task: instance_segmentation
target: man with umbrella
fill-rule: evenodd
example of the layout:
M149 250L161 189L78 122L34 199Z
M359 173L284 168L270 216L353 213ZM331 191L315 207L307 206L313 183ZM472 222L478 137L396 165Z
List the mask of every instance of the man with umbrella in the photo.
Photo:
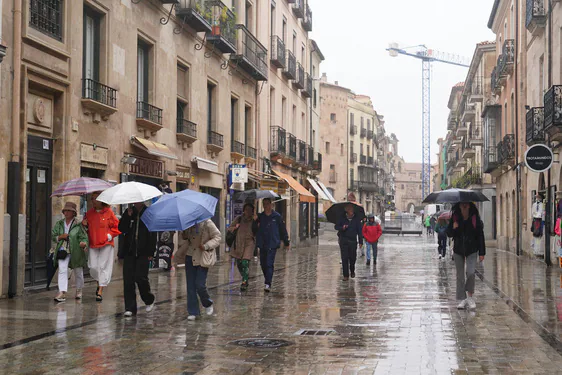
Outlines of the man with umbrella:
M355 205L351 204L347 204L345 207L345 214L341 216L335 227L338 233L343 272L343 280L345 281L349 280L349 276L355 279L355 267L357 256L357 244L363 247L363 241L361 217L355 213Z

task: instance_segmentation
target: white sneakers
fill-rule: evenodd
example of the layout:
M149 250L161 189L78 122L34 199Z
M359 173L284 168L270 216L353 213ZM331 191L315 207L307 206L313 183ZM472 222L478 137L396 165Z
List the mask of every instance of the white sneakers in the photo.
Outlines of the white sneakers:
M146 306L146 312L149 313L154 310L155 306L155 305L154 301L152 304Z
M208 316L209 316L213 315L214 309L213 305L210 306L205 308L205 311Z
M265 292L269 293L271 290L271 286L267 284L265 284L264 289Z
M196 316L194 315L189 315L187 319L189 320L187 321L194 321L196 320Z
M476 305L475 301L473 297L469 297L462 301L461 301L457 307L457 309L462 310L467 308L471 310L472 310L476 309Z
M126 311L124 314L124 317L132 317L133 315L134 314L130 311Z

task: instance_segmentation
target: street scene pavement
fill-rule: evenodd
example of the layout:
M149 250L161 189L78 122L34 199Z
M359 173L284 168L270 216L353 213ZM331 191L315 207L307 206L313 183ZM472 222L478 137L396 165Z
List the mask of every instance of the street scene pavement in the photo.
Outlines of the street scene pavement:
M560 273L533 260L518 258L508 253L490 250L484 264L479 266L475 297L478 308L473 312L457 310L455 296L455 268L449 257L445 260L438 260L435 240L431 237L384 235L379 246L378 265L367 267L364 258L358 257L357 278L342 282L336 232L326 231L317 247L279 252L271 294L264 293L262 274L257 261L252 263L249 291L240 293L240 276L227 255L209 273L208 285L216 313L193 322L187 320L185 277L183 268L171 273L151 273L151 284L157 297L157 307L151 314L139 309L138 317L125 319L121 280L114 280L107 289L102 303L95 303L95 284L86 285L82 302L70 299L56 306L52 300L54 292L33 293L17 299L0 301L0 374L192 374L552 374L562 371L559 309L560 291Z

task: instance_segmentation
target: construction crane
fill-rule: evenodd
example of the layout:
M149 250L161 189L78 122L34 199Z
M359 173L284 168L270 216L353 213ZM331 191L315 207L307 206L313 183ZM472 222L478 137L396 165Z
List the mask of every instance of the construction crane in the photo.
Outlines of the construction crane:
M431 117L431 62L439 62L462 67L469 67L469 60L461 56L429 49L424 45L400 48L397 43L391 43L387 49L391 57L395 57L400 54L416 58L422 60L422 200L430 194L431 172L431 146L430 131Z

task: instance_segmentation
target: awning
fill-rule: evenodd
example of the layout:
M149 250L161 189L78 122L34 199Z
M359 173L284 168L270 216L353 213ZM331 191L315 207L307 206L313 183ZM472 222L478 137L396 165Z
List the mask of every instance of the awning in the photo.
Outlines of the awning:
M326 195L332 203L337 203L337 202L334 198L330 192L326 187L321 181L318 181L318 185L322 188Z
M301 202L316 203L316 197L312 194L303 186L291 176L275 170L273 172L286 181L290 186L294 190L299 194Z
M205 159L198 157L193 157L192 162L196 164L198 168L204 170L216 173L219 173L218 163L210 160Z
M131 143L145 152L151 155L162 157L170 159L177 160L177 157L166 145L139 137L133 136L131 139Z
M316 192L318 193L318 197L323 200L329 200L329 199L323 190L319 187L317 183L314 179L309 178L307 179Z

